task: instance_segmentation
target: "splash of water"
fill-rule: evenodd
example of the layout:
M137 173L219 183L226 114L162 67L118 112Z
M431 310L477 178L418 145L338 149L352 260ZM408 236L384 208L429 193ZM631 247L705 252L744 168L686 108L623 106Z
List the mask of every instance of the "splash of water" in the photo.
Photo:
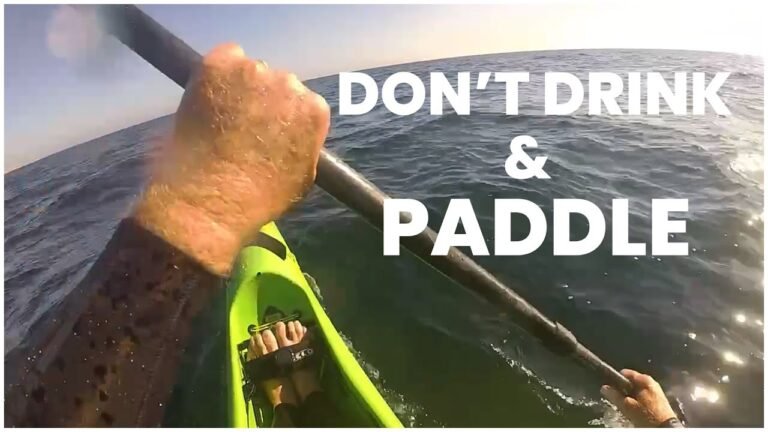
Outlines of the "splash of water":
M435 420L430 418L424 408L417 404L406 399L405 396L392 389L387 387L384 379L377 368L363 357L362 353L357 350L350 339L344 333L339 332L340 337L371 380L374 385L406 427L422 427L426 424L432 426L443 426ZM315 279L309 273L303 272L304 276L310 286L320 301L324 308L321 290Z
M575 406L591 407L597 410L599 417L593 419L588 422L589 426L628 427L632 425L616 408L604 400L597 401L586 398L575 398L566 394L559 388L547 382L521 363L510 356L498 345L491 343L490 348L500 356L508 365L521 371L527 376L535 381L545 390L556 396L568 404ZM547 403L547 408L554 413L557 411Z

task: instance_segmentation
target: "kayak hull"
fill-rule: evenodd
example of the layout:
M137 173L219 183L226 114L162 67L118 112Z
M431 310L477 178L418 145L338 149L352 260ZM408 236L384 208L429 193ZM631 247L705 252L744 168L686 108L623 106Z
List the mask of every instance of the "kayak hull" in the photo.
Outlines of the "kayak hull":
M344 425L367 427L402 427L401 423L361 367L328 317L302 272L295 257L288 247L276 226L272 223L263 227L255 245L246 247L241 251L227 287L228 317L228 376L229 419L232 427L263 427L272 425L272 408L264 396L260 386L256 386L256 391L250 391L253 396L246 400L242 364L243 342L250 338L249 327L267 325L279 319L299 319L316 332L313 343L321 344L322 362L320 368L321 386L343 417L339 421Z

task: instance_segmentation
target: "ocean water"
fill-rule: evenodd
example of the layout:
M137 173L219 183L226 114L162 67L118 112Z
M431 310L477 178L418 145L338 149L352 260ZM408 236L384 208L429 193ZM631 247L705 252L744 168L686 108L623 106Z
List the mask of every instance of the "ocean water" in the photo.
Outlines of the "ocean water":
M586 198L601 207L609 225L612 198L630 198L630 237L650 241L650 204L652 198L688 198L687 233L675 238L690 242L691 254L685 257L611 257L609 234L600 249L583 257L552 257L551 232L538 252L522 257L478 257L478 261L548 315L569 327L585 345L618 368L628 367L651 373L681 405L691 425L757 426L763 423L764 330L763 243L763 63L756 57L704 52L619 50L514 53L457 58L367 70L379 82L396 71L407 70L426 78L430 72L530 71L533 81L522 89L520 116L504 116L504 86L491 83L485 91L473 93L472 116L459 116L449 110L442 116L430 116L427 106L413 116L396 117L379 104L369 115L338 117L337 76L311 80L308 85L326 97L335 112L327 145L391 196L420 199L429 209L431 227L438 228L450 198L471 198L488 244L493 241L493 199L524 198L541 205L550 221L553 198ZM591 426L624 424L620 416L599 397L600 382L569 359L555 356L515 325L505 311L474 296L406 253L398 257L383 257L381 234L318 188L279 222L304 270L315 278L330 316L405 424L417 426ZM141 191L155 143L170 131L172 116L137 125L68 149L5 175L5 353L20 350L30 325L67 295L83 277ZM720 93L733 115L677 116L542 116L544 71L568 71L585 78L587 71L732 72ZM199 329L185 359L167 418L169 426L223 425L227 415L217 397L224 390L222 302L215 302L197 324ZM511 137L524 134L535 136L552 180L513 181L503 170ZM522 238L528 225L518 223L514 228ZM586 228L574 219L574 233Z

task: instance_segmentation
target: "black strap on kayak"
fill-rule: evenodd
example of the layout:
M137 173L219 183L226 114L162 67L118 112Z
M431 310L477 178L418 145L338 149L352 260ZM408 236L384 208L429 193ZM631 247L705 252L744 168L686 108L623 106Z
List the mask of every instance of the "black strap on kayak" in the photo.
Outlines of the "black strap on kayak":
M451 246L447 255L434 257L431 253L438 235L428 227L421 234L402 239L402 245L418 257L450 279L471 290L494 304L512 312L511 316L526 329L541 339L550 348L556 347L555 352L572 356L601 376L602 380L628 395L633 393L632 385L628 379L582 344L563 326L547 317L513 290L456 248ZM106 30L144 59L179 85L184 88L193 70L200 64L202 58L200 54L134 5L99 5L99 10L106 23ZM320 155L317 167L316 184L379 229L383 227L383 201L390 198L355 170L324 148ZM402 219L410 220L407 215L401 215Z
M303 343L292 346L284 347L265 355L246 362L243 366L244 372L246 377L254 382L261 382L266 380L284 376L295 370L308 367L315 363L317 358L316 349L312 347L309 343Z
M285 260L287 256L287 249L285 244L263 232L259 232L254 241L251 245L263 248L271 252L281 259L281 260Z
M316 365L319 361L322 345L315 343L313 326L308 323L309 327L305 336L300 342L294 345L280 348L270 353L251 360L246 360L248 356L248 349L252 340L248 338L237 345L246 383L257 383L269 379L284 376L294 370ZM283 316L277 320L264 323L260 325L252 324L248 326L247 331L251 336L264 330L273 328L277 322L286 322L299 319L300 314L294 314L289 316ZM282 314L282 312L274 312L274 314ZM269 311L271 307L266 309Z
M317 367L321 363L319 345L313 343L312 337L308 337L300 343L289 347L284 347L263 356L250 360L246 360L248 347L250 343L250 338L237 345L243 373L243 382L242 389L245 405L246 417L250 423L249 413L252 403L256 409L257 399L266 397L260 391L262 382L266 380L286 376L293 371L307 367ZM264 326L258 326L251 324L247 330L251 335Z

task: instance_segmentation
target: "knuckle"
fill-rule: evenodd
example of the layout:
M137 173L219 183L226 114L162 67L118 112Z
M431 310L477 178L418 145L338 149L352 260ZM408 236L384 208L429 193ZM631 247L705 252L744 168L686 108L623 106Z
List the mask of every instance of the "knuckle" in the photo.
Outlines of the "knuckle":
M211 51L207 53L203 59L203 65L208 67L213 66L217 66L230 60L242 58L245 56L243 49L240 45L233 43L225 43L215 46Z
M646 387L651 387L655 385L657 386L658 385L654 379L650 376L648 375L642 374L637 377L637 382L642 385Z
M285 84L289 90L295 93L300 95L307 92L308 90L295 74L289 72L284 75L284 80Z
M314 92L314 101L316 108L318 112L321 116L328 116L330 113L330 108L327 102L324 97Z
M252 60L253 66L254 64L254 69L258 72L264 72L268 70L269 68L268 64L264 61L259 59L254 59L256 60Z

